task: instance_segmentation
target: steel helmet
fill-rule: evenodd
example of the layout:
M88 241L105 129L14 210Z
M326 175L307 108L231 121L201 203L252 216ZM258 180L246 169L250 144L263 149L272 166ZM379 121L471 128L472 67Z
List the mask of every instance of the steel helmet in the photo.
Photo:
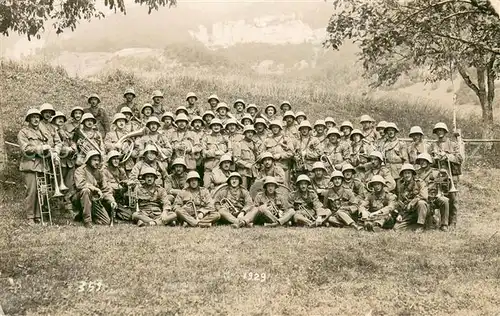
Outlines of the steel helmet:
M230 110L229 106L224 102L220 102L220 104L219 102L216 108L216 112L217 111L222 108L224 108L228 111Z
M84 113L82 116L81 121L82 123L86 120L90 119L94 121L95 124L97 121L93 115L92 113Z
M354 129L353 124L349 121L343 121L340 126L340 130L341 129L344 127L349 127L351 130Z
M177 165L181 165L185 167L183 168L187 168L187 166L185 162L185 159L183 158L175 158L177 159L173 159L175 160L173 161L171 166L173 167Z
M237 177L239 179L240 185L242 181L242 176L237 172L231 172L226 181L228 184L230 180L230 179L234 177Z
M364 136L361 130L357 129L354 129L351 131L350 138L352 141L353 135L360 135L362 139L363 137L364 139Z
M206 116L209 115L211 115L214 119L215 117L215 115L213 111L209 110L207 111L205 111L202 116L202 117L204 120Z
M189 171L186 177L186 181L188 181L192 179L196 179L200 180L201 179L198 173L199 172L194 171L190 171L190 173Z
M346 171L351 170L355 173L356 173L356 169L349 163L347 163L343 165L342 168L342 173Z
M298 176L295 183L297 184L302 181L306 181L309 184L311 184L311 180L310 179L307 175L303 174L302 174Z
M378 175L375 175L369 180L368 185L370 187L375 183L380 183L384 186L388 186L387 185L384 178L382 176Z
M287 117L291 117L295 119L295 115L293 111L289 110L285 112L283 118L283 119Z
M332 117L328 117L326 118L325 119L325 124L329 122L333 124L335 127L336 123L335 121Z
M94 94L96 93L92 94L88 97L89 98L87 100L89 104L91 102L89 101L93 98L96 98L98 101L99 104L101 101L100 97L96 94Z
M242 122L245 119L249 119L251 122L252 125L254 123L254 119L253 118L249 113L245 113L242 117L240 121Z
M180 106L176 108L175 113L177 115L180 113L178 112L184 111L187 116L189 112L188 111L186 107L184 106Z
M191 121L190 124L192 126L194 122L199 121L203 124L201 125L204 125L204 121L203 121L202 117L198 116L194 116Z
M395 130L397 132L399 132L399 130L397 126L394 122L388 122L386 125L385 129L383 130L387 130L391 128Z
M186 96L186 102L190 97L194 97L197 101L198 99L198 98L195 93L191 92L189 92Z
M437 133L435 132L439 129L442 129L446 131L448 133L449 131L447 125L443 122L439 122L437 123L436 123L433 129L433 133Z
M371 116L367 115L362 115L360 118L360 123L367 122L375 122L375 121Z
M89 150L91 151L87 152L84 162L85 163L87 163L91 158L95 156L99 156L100 159L102 159L101 154L100 155L99 151L95 150Z
M43 113L45 111L51 111L54 116L56 112L52 104L48 103L45 103L40 106L40 113Z
M127 89L126 89L123 95L124 97L128 94L132 94L135 98L136 94L133 88L129 88Z
M430 154L426 153L422 153L417 156L416 160L417 164L419 160L425 160L430 164L434 163L433 162L433 160Z
M154 168L150 167L146 167L142 169L141 168L140 177L143 178L147 175L154 175L156 179L157 177L158 179L158 174L156 170Z
M151 144L148 144L143 151L141 156L143 156L149 151L156 152L154 153L158 154L158 150L156 146Z
M207 100L209 103L211 99L214 99L218 101L216 102L220 102L220 101L217 95L215 94L213 94L209 96Z
M210 122L209 127L213 127L212 126L217 124L221 126L222 128L223 126L222 121L219 119L217 118L215 118Z
M145 103L141 108L140 112L143 113L144 109L149 108L152 110L150 111L154 111L154 109L152 105L148 103Z
M227 126L231 124L238 125L238 123L236 119L232 117L228 119L227 119L225 124L225 128L227 128Z
M270 122L269 127L270 129L273 126L277 126L281 129L283 129L281 121L277 120L274 120Z
M265 159L269 158L273 160L274 162L274 155L273 157L272 153L269 152L265 152L261 154L259 161L263 161Z
M314 127L318 126L322 126L326 127L325 121L320 119L321 120L316 120L314 124Z
M246 109L247 113L248 111L248 110L252 108L256 110L258 110L257 106L254 104L249 104Z
M335 128L330 128L327 132L327 138L329 135L333 135L334 134L338 136L339 137L341 137L341 133L340 132L337 128L333 127Z
M28 121L30 116L33 115L38 115L40 118L41 120L42 116L39 110L35 108L30 108L27 112L25 116L25 121Z
M70 113L70 117L73 117L74 119L74 112L77 111L81 111L83 114L84 110L83 108L79 106L76 106L72 108Z
M412 172L415 176L416 172L416 171L413 165L409 164L403 164L400 170L399 175L401 176L403 172L408 170L412 171Z
M277 111L277 109L275 105L273 104L269 104L264 108L264 112L268 110L267 109L271 107L273 108L276 113Z
M175 119L174 114L172 112L166 111L168 112L164 112L161 117L161 121L162 121L166 118L168 117L172 119L173 120Z
M376 130L381 129L385 129L387 125L387 122L385 121L381 121L377 124L376 129Z
M126 113L133 114L132 110L129 107L125 106L121 108L120 113L124 114Z
M310 129L312 129L310 122L306 120L305 120L301 122L298 129L300 130L302 128L306 127Z
M164 97L163 93L159 90L154 90L156 91L153 91L152 95L152 99L156 98L154 97L158 97L163 98Z
M301 116L302 116L307 119L307 117L305 113L301 111L299 111L295 114L295 118L297 118Z
M120 157L121 155L122 154L118 151L116 150L111 150L107 155L106 161L109 162L110 159L114 157Z
M267 129L267 124L265 120L263 118L259 117L260 118L256 118L254 124L255 125L260 124L264 124L266 127Z
M318 162L320 161L313 163L312 169L313 171L317 169L321 169L325 171L326 171L326 167L325 167L323 162Z
M383 159L383 156L381 152L379 151L373 151L369 154L369 158L378 158L382 163Z
M233 107L234 107L239 103L241 103L245 108L246 102L245 104L244 100L240 99L238 99L233 103Z
M64 118L64 122L68 121L67 120L67 119L64 113L60 111L56 111L54 115L51 119L51 123L52 122L56 119L55 118L59 117L63 117Z
M336 170L334 171L333 171L330 177L330 180L334 179L332 178L336 178L338 177L343 179L344 177L343 173L341 171L337 170Z
M176 116L175 121L176 123L180 121L190 122L189 121L189 119L187 115L183 113L181 113Z
M155 123L159 126L161 125L160 122L156 116L153 116L149 117L146 123L147 128L150 124Z
M232 162L232 158L230 154L225 154L221 156L219 163L219 165L223 163L224 162Z
M256 132L253 126L251 125L246 125L243 130L243 134L244 134L249 131L250 131L254 133Z
M277 187L278 183L275 177L270 176L266 176L264 179L264 183L263 185L264 187L269 184L275 184Z
M283 105L288 105L291 109L291 105L289 101L283 101L282 103L281 101L280 108L281 110L283 107Z
M417 134L424 135L422 128L419 126L412 126L410 129L409 136L411 136L413 134Z
M112 123L114 124L118 120L122 119L126 121L127 121L127 120L126 116L122 113L116 113L113 117Z

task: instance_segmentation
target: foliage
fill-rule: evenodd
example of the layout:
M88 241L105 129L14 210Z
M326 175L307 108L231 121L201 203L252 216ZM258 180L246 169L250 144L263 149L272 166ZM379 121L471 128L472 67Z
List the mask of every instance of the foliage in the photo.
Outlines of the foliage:
M46 21L54 21L53 26L57 34L61 33L69 27L73 32L80 20L85 20L100 19L105 17L104 13L98 10L96 2L102 0L80 0L76 1L70 0L43 0L29 1L5 0L0 3L0 33L8 36L10 31L16 32L22 35L26 35L29 40L33 37L40 39ZM146 4L148 7L148 13L151 14L152 10L158 10L160 6L176 6L176 0L134 0L134 2L141 5ZM126 15L126 9L124 0L104 0L104 5L115 12L119 11Z
M366 77L373 79L373 86L392 85L402 75L417 67L425 67L429 71L425 81L432 82L451 78L454 71L458 70L468 87L474 91L479 99L483 110L483 121L492 124L493 118L492 106L495 92L494 81L500 68L500 46L500 21L497 16L475 1L461 0L411 0L407 2L378 0L373 1L347 0L334 4L339 11L331 17L327 30L329 37L324 43L325 46L337 49L347 40L352 40L360 46L359 58L363 65ZM469 73L472 69L478 78L476 83L473 82Z

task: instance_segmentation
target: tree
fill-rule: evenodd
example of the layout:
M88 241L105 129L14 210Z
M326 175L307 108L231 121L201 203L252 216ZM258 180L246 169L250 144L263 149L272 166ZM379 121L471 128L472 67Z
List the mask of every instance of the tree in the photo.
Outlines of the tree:
M53 21L53 26L58 35L68 28L74 31L79 21L84 20L100 19L105 17L104 13L98 10L96 6L96 0L2 0L0 3L0 33L6 36L11 32L16 32L21 35L26 35L30 41L33 37L40 39L46 21ZM177 0L133 0L140 5L146 4L149 9L149 15L154 10L158 10L160 6L176 6ZM115 12L119 11L124 14L126 14L125 0L104 0L104 5Z
M327 28L328 38L323 45L337 50L345 40L353 40L360 48L359 58L365 71L364 76L372 80L371 86L391 85L395 83L400 76L416 68L427 68L429 75L424 78L427 83L449 78L458 71L465 83L478 97L482 110L482 118L488 130L493 122L493 103L495 96L495 79L500 70L500 20L497 13L487 0L408 0L404 1L392 0L344 0L335 2L336 13L331 17Z

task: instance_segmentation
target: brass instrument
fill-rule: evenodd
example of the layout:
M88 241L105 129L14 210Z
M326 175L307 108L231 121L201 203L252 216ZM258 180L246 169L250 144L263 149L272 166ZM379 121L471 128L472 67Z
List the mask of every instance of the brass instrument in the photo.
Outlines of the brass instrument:
M38 205L40 212L41 223L44 225L45 223L44 219L44 215L46 215L51 226L52 225L51 206L51 198L55 198L65 196L61 193L61 189L57 181L57 177L55 164L53 155L50 152L51 158L49 162L46 157L42 157L43 167L43 172L36 174L37 195L38 199ZM50 161L50 166L47 165Z
M283 211L278 209L274 202L273 201L269 201L269 205L268 205L271 209L272 214L278 218L282 217L283 215Z
M229 210L233 215L234 213L236 217L241 213L229 199L225 198L224 198L220 200L221 205L222 205L226 204Z
M101 156L104 157L104 153L102 152L100 147L92 140L80 129L78 129L77 132L83 139L84 141L79 143L79 148L81 153L85 156L90 150L94 150L98 151Z
M123 136L118 140L116 144L118 148L123 148L123 146L126 140L129 143L128 150L125 151L123 157L120 163L124 163L129 160L133 152L134 148L133 142L130 138L138 137L144 135L146 131L146 127L143 128L132 132L131 132Z
M328 167L329 166L331 170L329 170L330 173L334 171L336 171L336 169L334 165L331 161L329 157L326 155L321 155L320 157L320 161Z
M313 213L309 210L301 203L295 203L298 204L296 208L297 208L300 213L301 210L304 214L305 213L307 219L312 220L310 221L314 221L316 220Z
M449 193L454 193L458 192L458 191L455 186L452 173L451 170L451 163L449 159L447 159L448 171L449 177L451 182L451 186L448 192Z
M56 165L54 159L53 153L51 153L51 165L53 170L55 191L54 197L59 197L64 195L60 192L63 191L67 191L68 189L64 182L62 170L61 163L58 164L59 178L59 182L58 184Z
M191 206L193 209L195 214L195 218L198 219L198 211L195 204L193 200L189 200L191 201L187 201L185 205L188 206L186 205L191 205Z

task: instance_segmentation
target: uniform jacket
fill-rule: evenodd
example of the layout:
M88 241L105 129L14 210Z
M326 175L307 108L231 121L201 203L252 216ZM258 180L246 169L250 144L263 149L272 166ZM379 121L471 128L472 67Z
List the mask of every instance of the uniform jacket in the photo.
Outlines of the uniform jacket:
M400 170L402 164L409 161L408 154L405 143L397 138L392 139L394 140L387 140L384 144L382 153L384 154L385 158L385 162L387 166L390 170L393 177L395 179L399 178L399 174Z
M439 140L432 144L430 151L431 156L435 156L441 152L444 152L450 162L451 171L452 175L456 176L461 174L461 169L460 165L463 163L463 158L460 153L460 148L457 142L452 141L448 137L440 141ZM441 168L447 168L447 162L442 160L441 164ZM435 167L439 167L437 159L435 161Z
M304 163L307 170L311 170L313 163L319 160L321 153L320 143L318 139L310 135L306 137L299 137L299 138L295 147L300 153L304 158Z
M263 165L257 172L257 177L255 178L262 180L267 176L275 177L277 182L281 184L284 184L285 176L285 172L283 168L275 164L271 167L272 168L266 169Z
M347 210L351 212L356 212L358 209L358 204L359 202L352 191L341 186L339 187L332 187L326 192L324 196L323 205L327 208L331 209L333 211L343 210Z
M142 136L135 141L136 146L135 146L138 153L141 154L145 148L149 144L155 144L160 148L156 148L161 151L166 158L169 159L172 157L172 149L171 145L169 141L165 136L165 135L159 132L154 133L150 132L146 135ZM162 156L159 153L158 156Z
M140 106L134 101L130 102L126 101L117 106L115 110L115 113L120 113L122 108L125 107L126 107L130 108L134 116L139 117L140 115Z
M206 214L209 212L214 211L214 202L212 197L210 193L206 188L200 187L193 189L188 187L180 192L176 197L173 204L174 211L181 208L189 208L192 206L185 204L191 201L194 203L198 211Z
M294 154L294 144L293 140L287 137L283 134L276 136L271 136L265 139L263 144L264 148L264 151L272 153L276 161L278 161L282 167L288 166L290 160Z
M98 131L93 129L89 130L82 126L76 130L73 136L73 139L77 145L78 151L77 160L76 165L82 165L85 158L86 152L88 149L86 151L82 151L82 148L89 148L94 151L96 145L101 153L105 153L105 148L103 139L101 133ZM90 145L92 144L82 135L84 135L95 145Z
M296 204L304 206L306 209L313 210L316 214L323 206L315 191L310 189L303 193L298 190L291 192L288 199L288 203L293 206L297 205Z
M164 165L160 163L156 160L151 163L147 162L144 160L139 160L134 166L129 176L130 180L138 180L140 175L143 168L150 167L156 170L158 174L158 177L155 182L157 185L164 186L164 182L168 175L167 171L164 166Z
M175 196L179 194L186 186L186 179L187 173L184 172L179 176L175 174L168 175L165 180L165 188L168 194L174 195Z
M196 169L196 161L201 155L202 149L202 145L199 136L195 132L187 130L182 131L178 129L176 131L172 132L170 136L170 140L172 144L173 151L172 160L178 158L184 158L188 169Z
M361 213L365 211L372 213L376 211L381 211L382 215L387 215L396 210L397 204L397 195L384 191L379 194L373 193L368 193L364 200L361 203L359 207L359 212Z
M217 167L213 168L210 174L210 178L209 183L204 184L204 185L207 189L212 190L219 186L220 185L226 183L227 179L231 172L231 170L226 171L222 170L218 165Z
M248 190L244 189L243 187L233 188L226 186L219 190L215 195L214 200L216 204L220 203L222 199L226 199L230 201L235 208L239 211L247 212L253 205L252 199L250 195Z
M140 185L136 191L137 197L137 201L140 210L157 210L155 214L155 212L152 214L159 216L163 212L167 212L172 210L172 206L169 200L167 192L165 189L157 185L149 187L145 185Z
M284 194L276 191L274 195L270 196L263 191L257 194L254 200L254 205L258 207L261 206L265 205L269 207L272 203L274 204L279 211L285 211L291 208L293 206L289 204L288 197Z
M321 148L322 153L327 156L334 165L342 164L345 162L351 162L351 154L352 150L350 146L346 142L340 141L334 144L327 140L327 141L323 142Z
M84 109L84 113L92 113L95 118L97 122L97 126L99 131L104 135L109 132L110 128L110 124L108 116L105 110L99 105L100 106L86 108Z
M212 169L217 166L222 155L228 152L232 152L231 144L227 138L219 133L216 135L212 134L206 135L202 138L202 146L203 148L202 155L205 159L205 168Z
M350 190L354 193L356 197L360 199L364 199L365 195L365 188L364 183L360 180L356 178L352 178L348 183L345 179L342 183L342 187L343 187Z
M125 170L121 167L116 168L109 165L105 165L102 169L102 173L104 177L105 181L109 186L110 188L114 190L118 190L120 186L120 182L128 180Z
M359 165L367 162L368 160L367 158L373 150L373 149L372 145L363 139L364 140L362 140L358 142L351 142L350 146L351 148L351 156L350 160L352 165L355 167Z
M159 119L161 119L161 117L163 114L165 110L164 106L160 103L161 104L156 104L152 103L153 111L152 116L156 116Z
M405 183L402 178L397 181L397 190L398 202L399 202L406 206L408 205L415 206L418 201L421 200L427 201L428 197L428 189L424 181L417 178Z
M105 177L101 169L94 169L89 166L85 164L75 169L75 175L74 173L75 186L78 191L85 189L90 189L92 192L96 189L100 189L103 195L104 200L110 203L115 201L113 196L113 192L111 188L105 180Z
M23 153L20 164L19 170L21 171L44 172L42 157L43 155L42 146L46 144L54 148L54 142L50 135L46 135L40 128L34 128L27 126L21 129L18 134L18 142L20 149ZM51 157L47 155L48 159Z
M410 164L415 164L418 155L424 153L429 153L430 149L430 145L429 144L426 140L421 140L423 141L418 143L412 142L407 146L407 155L409 160L408 160Z
M235 163L237 171L243 176L254 177L254 168L256 160L263 151L262 144L257 141L244 139L239 142L233 144L233 156Z
M61 141L61 148L60 155L61 167L70 168L74 168L75 164L75 159L73 159L73 155L77 152L77 148L76 144L73 140L73 133L68 132L64 126L60 128L56 127L57 132Z
M371 145L373 145L379 138L380 140L380 134L374 129L376 128L372 128L368 130L362 130L363 135L364 137L363 139Z
M383 177L387 186L386 188L389 192L394 190L396 187L396 183L390 171L387 167L383 166L378 167L380 168L375 168L372 163L366 163L368 164L364 164L362 169L365 171L364 178L364 183L368 183L374 175L379 175Z
M293 125L289 126L285 123L283 127L283 131L282 133L288 137L294 140L298 139L299 135L298 128L297 124L294 123Z

